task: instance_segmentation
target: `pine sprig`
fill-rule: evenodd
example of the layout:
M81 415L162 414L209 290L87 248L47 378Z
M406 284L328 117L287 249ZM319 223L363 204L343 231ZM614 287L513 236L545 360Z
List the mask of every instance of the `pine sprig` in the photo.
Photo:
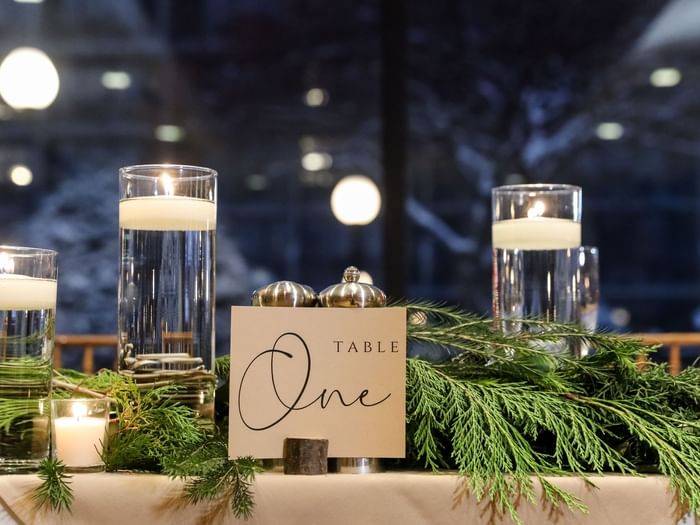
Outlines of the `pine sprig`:
M418 455L428 467L435 469L446 463L437 443L446 440L450 451L449 462L457 468L477 500L487 499L493 502L499 512L507 511L514 520L518 520L515 502L521 496L534 503L534 490L531 476L535 475L542 482L544 476L615 470L630 473L631 467L616 451L597 436L584 412L565 398L558 396L552 397L530 385L498 382L473 382L455 379L424 360L408 359L407 411L413 431L409 436ZM558 505L562 503L574 509L582 509L583 505L573 496L553 486L543 486L543 493L549 503ZM555 441L549 453L538 451L532 444L545 433Z
M126 380L121 384L115 385L110 394L115 401L117 412L117 430L107 440L103 456L107 471L126 470L144 470L159 471L166 459L177 454L180 449L199 442L203 439L209 426L196 417L195 413L191 408L170 400L171 396L177 392L177 386L165 386L142 392L135 383Z
M254 458L248 457L229 460L226 436L217 434L199 443L183 448L178 456L170 458L165 464L164 472L174 478L185 478L184 497L189 502L195 504L203 502L210 503L217 512L221 512L228 506L236 517L246 519L252 515L254 504L252 485L256 473L262 471L260 464ZM207 521L215 516L207 515Z
M33 500L38 509L50 509L58 512L65 511L69 511L74 498L73 492L70 483L71 476L65 473L65 466L61 461L54 458L47 458L40 463L37 473L42 482L32 495Z

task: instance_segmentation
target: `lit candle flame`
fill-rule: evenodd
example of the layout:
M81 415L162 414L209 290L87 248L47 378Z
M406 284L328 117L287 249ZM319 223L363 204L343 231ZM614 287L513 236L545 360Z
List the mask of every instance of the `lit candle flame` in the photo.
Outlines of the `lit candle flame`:
M527 214L528 218L532 218L541 217L544 215L545 208L545 204L541 201L535 201L532 207L528 209Z
M174 195L174 184L172 178L169 174L164 172L160 176L161 183L163 188L164 194L170 196Z
M83 403L77 402L73 404L72 409L73 416L78 420L82 417L84 417L87 415L88 411L87 406Z

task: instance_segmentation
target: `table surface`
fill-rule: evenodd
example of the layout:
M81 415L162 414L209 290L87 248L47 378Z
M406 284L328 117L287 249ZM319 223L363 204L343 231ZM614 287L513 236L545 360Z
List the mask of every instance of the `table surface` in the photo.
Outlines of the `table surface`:
M335 474L323 476L288 476L272 473L258 475L254 486L256 506L253 517L246 521L236 520L226 508L218 523L334 525L375 524L387 525L426 524L489 524L488 506L477 503L464 489L463 481L457 475L408 472L391 472L365 475ZM44 524L128 525L135 524L191 524L216 522L209 506L182 505L179 496L183 482L158 475L126 473L75 474L71 482L76 496L71 513L36 512L28 495L41 481L34 475L0 475L0 500L9 523ZM636 525L673 525L677 523L673 497L665 477L591 476L596 489L577 478L547 478L559 486L578 495L588 507L588 514L566 510L554 521L551 509L541 503L539 485L535 482L537 497L535 504L520 503L519 512L525 524L555 523L559 525L587 524ZM489 523L512 524L511 520L506 517Z

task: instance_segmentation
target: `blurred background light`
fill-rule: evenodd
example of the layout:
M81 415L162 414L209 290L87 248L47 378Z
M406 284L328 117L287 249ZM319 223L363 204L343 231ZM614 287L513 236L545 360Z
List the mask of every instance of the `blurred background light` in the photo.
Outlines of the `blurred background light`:
M11 51L0 64L0 94L7 104L16 109L45 109L53 103L59 91L60 82L58 73L50 58L41 50L29 47L20 47Z
M323 106L327 104L329 99L329 96L327 91L321 88L310 88L306 93L304 99L306 105L312 107L316 107Z
M101 82L104 88L112 90L124 90L129 88L131 84L131 76L126 71L105 71L101 77Z
M267 177L263 174L250 174L246 179L246 185L250 190L255 191L262 191L266 189L268 185L268 181Z
M160 125L155 128L155 136L157 140L164 142L178 142L184 139L185 133L184 129L182 127L175 125Z
M366 225L372 222L377 216L381 208L381 196L378 188L372 179L363 175L349 175L340 180L333 190L331 196L331 208L334 215L339 222L348 225Z
M618 307L611 310L610 316L610 320L613 325L619 328L623 328L629 325L631 319L631 315L628 309L622 307Z
M673 87L679 84L682 78L681 72L675 68L667 67L669 68L659 68L654 70L651 74L649 80L654 87Z
M332 157L329 153L310 152L302 155L301 163L303 168L308 171L318 171L328 169L332 167L333 161Z
M31 170L25 165L21 164L15 164L8 169L9 176L12 183L18 186L27 186L31 184L33 179L33 175Z
M602 122L597 126L596 130L596 134L599 139L604 140L618 140L623 136L624 132L624 127L620 124L616 122Z

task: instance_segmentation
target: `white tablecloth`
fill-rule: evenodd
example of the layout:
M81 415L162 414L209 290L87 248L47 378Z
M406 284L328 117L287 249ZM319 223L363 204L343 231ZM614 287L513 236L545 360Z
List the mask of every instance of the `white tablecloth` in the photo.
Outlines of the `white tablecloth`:
M461 489L465 486L456 475L443 474L389 472L369 475L287 476L268 473L258 475L255 485L256 508L252 520L238 521L226 510L220 523L334 525L487 524L488 512ZM214 523L207 506L183 506L177 502L182 483L157 474L76 474L71 481L76 495L71 514L36 513L28 497L29 491L40 483L34 475L0 476L0 503L16 522L30 524L138 525ZM597 489L591 488L578 478L552 478L556 484L579 495L589 508L588 514L565 510L556 522L549 519L551 510L538 501L536 505L520 504L520 514L525 524L555 523L559 525L589 524L602 525L675 525L673 496L664 477L593 476ZM506 518L495 522L503 525L513 523Z

